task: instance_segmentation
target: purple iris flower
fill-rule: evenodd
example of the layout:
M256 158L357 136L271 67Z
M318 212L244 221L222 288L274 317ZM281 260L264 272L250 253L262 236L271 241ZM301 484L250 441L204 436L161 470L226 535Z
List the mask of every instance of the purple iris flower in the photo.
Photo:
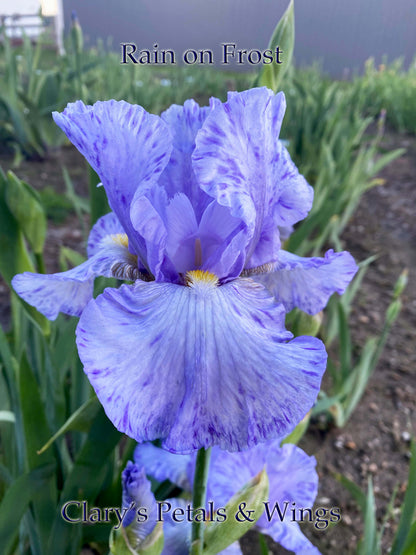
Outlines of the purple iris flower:
M157 506L156 501L151 490L151 484L147 479L144 469L129 461L122 473L122 505L124 509L129 509L123 520L123 526L128 526L132 524L136 539L141 543L153 530L157 521ZM142 522L137 520L137 509L145 506L147 519Z
M280 228L289 228L306 216L312 205L313 191L292 162L287 151L278 138L285 108L284 93L276 95L264 87L230 95L224 104L213 98L209 107L201 108L191 99L182 106L173 105L159 117L125 102L108 101L86 106L80 101L68 105L63 113L54 113L54 119L101 177L112 212L99 220L90 233L87 262L69 271L52 275L24 273L13 278L14 290L51 320L60 312L81 316L77 331L77 346L85 371L111 421L121 431L141 442L161 438L166 449L181 453L216 444L231 451L244 449L267 439L286 436L306 414L315 401L326 364L326 351L321 341L311 337L293 337L284 327L285 312L295 306L312 314L321 310L334 290L342 294L357 268L350 254L328 252L324 258L301 258L281 250ZM96 275L112 276L135 282L111 289L92 299L93 281Z
M315 469L316 463L315 458L307 455L295 445L287 444L280 447L278 439L242 452L230 453L213 447L207 485L207 502L212 501L214 508L224 507L227 503L244 485L265 468L269 479L269 494L268 507L269 515L266 509L253 528L269 536L289 550L301 555L319 555L319 551L302 533L294 515L302 514L302 510L312 509L318 490L318 476ZM134 457L136 466L144 469L147 474L160 482L167 479L191 493L196 455L176 455L158 448L149 443L136 446ZM180 537L182 523L177 524L171 523L174 533ZM280 513L275 508L277 503Z
M158 516L156 500L151 492L151 484L146 478L144 466L129 461L122 475L123 509L129 509L123 521L123 527L130 527L138 550L140 546L151 533L156 525ZM179 523L171 518L172 512L181 507L185 512L189 502L179 497L165 500L170 506L170 512L163 512L163 549L160 555L189 555L191 544L192 525L191 520L185 519ZM238 542L235 542L221 552L221 555L242 555ZM137 509L146 509L146 520L137 518Z

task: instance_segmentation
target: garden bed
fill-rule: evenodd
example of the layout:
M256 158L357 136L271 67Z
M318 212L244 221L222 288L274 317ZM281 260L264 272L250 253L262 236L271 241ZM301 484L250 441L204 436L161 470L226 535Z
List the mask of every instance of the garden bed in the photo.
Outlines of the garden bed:
M416 267L416 224L414 216L416 201L416 142L414 138L389 132L382 145L388 150L400 147L407 148L406 154L389 165L380 175L384 180L384 185L372 189L366 193L343 236L344 246L359 262L374 254L378 256L368 269L356 298L350 320L354 345L359 349L369 336L380 333L395 282L403 269L408 268L410 272L408 285L403 297L403 309L389 337L381 359L363 397L348 423L343 429L336 429L320 418L313 421L300 445L307 453L316 455L320 484L316 507L340 507L342 519L338 524L323 531L316 531L311 523L303 526L305 532L323 553L355 553L358 541L363 531L363 516L347 491L334 477L334 473L341 473L366 490L368 477L372 475L379 520L383 517L396 484L398 491L394 506L399 507L403 499L407 478L410 450L409 439L416 432L412 427L415 421L416 378L413 370L416 360L416 285L411 271ZM60 194L65 191L61 165L67 168L77 194L87 196L85 161L71 146L54 151L44 162L23 161L16 174L40 191L47 185ZM47 272L59 271L59 247L67 246L84 254L84 243L77 216L63 207L63 222L49 222L45 254ZM7 286L0 280L0 305L1 323L7 328L9 319L9 296ZM383 553L391 544L395 528L394 519L387 522L383 543ZM245 553L254 555L257 551L257 536L252 534L242 542ZM4 170L11 168L11 158L3 157L0 162ZM272 553L285 553L282 547L269 545Z

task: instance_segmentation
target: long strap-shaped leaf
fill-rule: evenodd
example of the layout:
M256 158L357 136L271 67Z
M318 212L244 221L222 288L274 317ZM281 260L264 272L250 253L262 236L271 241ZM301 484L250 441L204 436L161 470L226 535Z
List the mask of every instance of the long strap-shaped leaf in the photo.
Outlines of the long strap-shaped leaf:
M79 551L79 544L81 540L82 524L70 524L63 519L61 513L62 507L66 502L71 500L86 501L90 504L94 502L102 487L109 469L110 455L120 438L120 434L110 422L101 408L95 418L87 438L76 460L73 468L64 485L59 504L53 525L50 539L48 553L64 555L77 555Z
M19 527L19 524L30 502L39 490L43 488L50 481L54 474L55 465L44 465L26 474L19 476L8 489L0 505L0 546L4 555L8 555L12 551Z

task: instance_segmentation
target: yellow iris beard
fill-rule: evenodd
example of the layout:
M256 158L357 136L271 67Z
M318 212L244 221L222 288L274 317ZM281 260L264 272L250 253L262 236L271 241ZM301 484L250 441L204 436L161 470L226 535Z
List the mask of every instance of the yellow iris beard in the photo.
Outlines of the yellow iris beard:
M214 274L210 272L201 270L194 270L186 273L185 282L187 286L192 286L198 284L203 284L210 285L214 287L219 285L219 281L218 277Z
M127 234L119 233L117 234L113 234L110 236L112 241L125 247L128 248L128 238Z

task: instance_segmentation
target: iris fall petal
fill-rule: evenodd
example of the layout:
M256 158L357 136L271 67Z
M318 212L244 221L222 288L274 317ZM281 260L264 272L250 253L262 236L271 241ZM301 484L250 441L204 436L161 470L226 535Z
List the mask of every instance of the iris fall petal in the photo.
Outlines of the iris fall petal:
M134 286L122 286L119 290L109 289L88 304L82 315L77 331L78 350L86 372L107 414L117 428L140 442L161 438L166 449L175 452L186 452L216 444L230 450L238 450L273 437L281 437L290 432L312 406L317 394L326 363L326 353L322 342L315 338L305 337L286 342L290 335L284 328L284 312L263 287L247 279L235 280L218 288L207 276L187 287L166 283L161 284L136 282Z
M325 307L330 296L335 292L342 295L358 269L358 268L351 254L345 251L335 254L333 250L327 251L324 258L315 257L309 258L304 258L280 249L278 256L278 260L273 267L273 270L268 273L256 276L256 280L265 285L270 292L275 296L276 300L282 303L287 311L297 307L311 315L315 314Z

